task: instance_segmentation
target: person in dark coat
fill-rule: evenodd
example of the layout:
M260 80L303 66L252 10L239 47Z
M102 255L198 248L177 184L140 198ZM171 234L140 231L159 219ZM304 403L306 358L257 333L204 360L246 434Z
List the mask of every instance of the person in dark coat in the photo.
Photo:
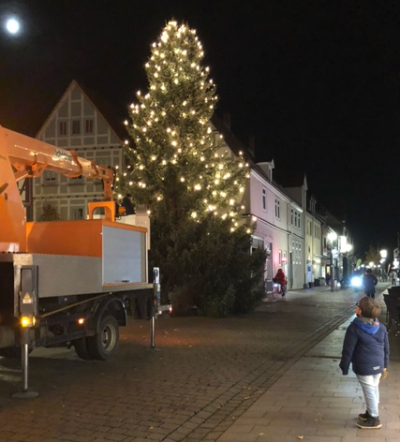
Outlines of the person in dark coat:
M378 429L382 427L379 417L379 381L387 376L387 369L389 358L389 343L386 329L377 319L381 310L379 304L373 299L369 297L363 297L356 306L355 312L357 316L347 329L344 341L341 360L339 366L342 371L343 375L348 375L350 363L352 364L352 368L362 388L367 408L366 412L358 415L358 419L357 426L362 429Z
M273 281L280 284L281 288L281 293L282 297L285 297L286 293L287 285L287 281L284 273L282 269L280 267L277 272L274 278L273 277Z
M134 208L132 203L131 196L128 192L125 197L123 199L121 205L125 210L125 215L130 215L135 214Z
M376 287L378 281L376 277L372 272L373 271L369 268L368 268L363 278L363 282L364 292L366 295L372 298L375 298L375 285Z

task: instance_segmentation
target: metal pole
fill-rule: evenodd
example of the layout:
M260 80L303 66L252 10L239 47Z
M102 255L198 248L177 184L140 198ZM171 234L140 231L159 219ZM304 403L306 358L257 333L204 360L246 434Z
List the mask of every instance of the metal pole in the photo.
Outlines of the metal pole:
M159 268L153 268L153 296L152 303L151 326L151 341L150 345L151 349L155 349L155 322L157 315L160 303L160 279Z
M23 392L27 392L28 390L28 362L29 356L28 345L26 342L23 346L22 351L22 364L23 384Z
M155 316L153 312L151 319L151 348L154 349L155 347Z
M30 331L29 327L25 327L21 329L21 355L22 375L23 383L22 392L19 392L12 395L13 398L19 398L23 399L30 398L34 398L38 396L37 392L28 390L29 360L29 335Z
M335 291L334 290L334 271L333 254L333 250L331 247L331 265L330 269L331 277L330 281L331 285L331 292Z

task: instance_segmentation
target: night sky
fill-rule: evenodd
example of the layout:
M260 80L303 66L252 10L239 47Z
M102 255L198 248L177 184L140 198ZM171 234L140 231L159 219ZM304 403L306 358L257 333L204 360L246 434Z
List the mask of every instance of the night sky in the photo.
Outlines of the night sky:
M210 66L211 76L216 83L219 99L217 114L230 113L233 131L245 145L254 136L258 161L274 158L277 170L305 170L311 192L340 219L346 219L355 239L359 254L370 244L391 250L397 246L397 233L400 229L400 129L399 106L400 42L400 1L251 0L241 1L95 0L37 0L14 1L0 0L0 22L12 13L22 19L22 33L18 36L7 35L2 29L0 33L0 125L34 136L70 82L74 79L100 94L114 105L123 120L128 116L126 108L132 102L138 89L145 90L147 84L143 66L150 53L150 44L157 39L166 22L172 19L183 21L196 30L206 52L205 63Z

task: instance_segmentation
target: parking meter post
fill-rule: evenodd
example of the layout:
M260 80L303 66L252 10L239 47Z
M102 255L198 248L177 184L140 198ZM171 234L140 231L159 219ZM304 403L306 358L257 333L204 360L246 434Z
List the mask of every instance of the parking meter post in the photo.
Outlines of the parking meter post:
M153 300L152 304L151 325L151 348L154 349L155 347L155 322L160 304L160 277L159 268L154 267L153 270Z

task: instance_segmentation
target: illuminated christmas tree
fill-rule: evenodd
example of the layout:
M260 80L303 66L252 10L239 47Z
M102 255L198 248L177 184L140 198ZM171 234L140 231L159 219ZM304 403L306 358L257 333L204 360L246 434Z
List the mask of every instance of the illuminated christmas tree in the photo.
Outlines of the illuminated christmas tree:
M130 121L124 122L133 142L124 146L128 168L117 177L116 193L131 193L135 204L145 204L151 214L152 236L152 260L155 266L160 266L163 277L164 291L170 292L185 284L180 275L183 265L181 261L185 255L186 271L190 264L190 254L196 241L200 241L199 235L200 229L206 236L221 231L234 233L237 229L250 240L250 231L245 231L239 226L240 198L246 186L249 173L247 165L241 156L234 156L228 148L223 148L221 139L211 125L211 118L214 112L217 99L215 85L209 77L209 68L203 65L204 51L195 31L185 25L170 21L163 30L157 42L152 44L150 57L145 66L148 82L148 93L137 92L137 103L130 105Z
M134 197L134 201L146 204L154 216L159 211L167 210L177 221L186 221L188 217L201 220L209 213L225 217L237 217L237 195L244 191L248 171L243 159L230 156L228 149L222 150L220 141L212 129L210 122L216 104L215 85L208 77L209 68L202 65L204 53L195 31L171 21L166 26L157 42L152 45L151 56L146 66L149 88L146 94L137 93L138 104L132 104L130 111L131 123L126 122L127 127L133 141L133 147L126 147L125 151L128 161L131 166L123 181L125 191L129 191Z

